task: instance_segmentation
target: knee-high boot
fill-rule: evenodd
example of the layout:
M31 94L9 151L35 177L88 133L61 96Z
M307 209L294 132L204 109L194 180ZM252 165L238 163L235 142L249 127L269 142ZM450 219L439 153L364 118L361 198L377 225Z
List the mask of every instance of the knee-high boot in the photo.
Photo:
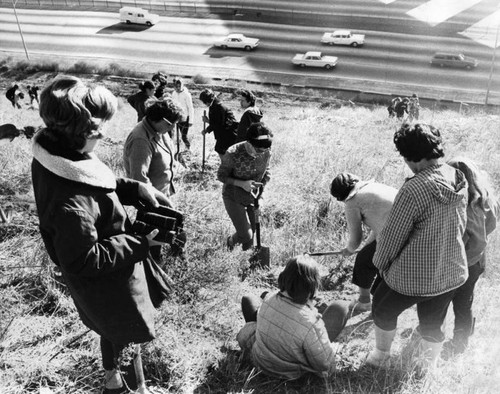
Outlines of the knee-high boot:
M376 345L374 350L370 352L365 362L366 364L371 365L377 367L383 367L389 362L390 358L390 352L393 340L395 336L396 329L388 331L382 329L375 325L375 339Z

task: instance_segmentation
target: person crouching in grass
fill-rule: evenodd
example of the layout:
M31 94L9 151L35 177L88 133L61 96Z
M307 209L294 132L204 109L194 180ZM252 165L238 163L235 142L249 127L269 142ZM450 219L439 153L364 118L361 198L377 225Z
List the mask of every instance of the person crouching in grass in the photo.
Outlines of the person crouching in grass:
M346 324L348 313L348 302L333 302L321 315L314 305L314 298L320 286L320 276L318 264L313 258L307 255L299 255L289 260L278 278L279 291L267 295L261 305L258 297L245 295L242 299L242 310L246 323L237 336L238 343L243 350L250 351L254 365L268 375L281 378L296 379L309 372L321 376L329 376L335 369L335 358L338 348L338 343L333 343Z

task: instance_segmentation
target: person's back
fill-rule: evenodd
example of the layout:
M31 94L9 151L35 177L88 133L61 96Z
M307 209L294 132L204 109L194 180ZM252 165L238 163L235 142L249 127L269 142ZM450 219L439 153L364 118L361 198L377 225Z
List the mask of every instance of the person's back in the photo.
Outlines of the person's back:
M397 189L387 185L372 181L360 182L352 199L348 197L345 201L346 215L350 209L361 215L363 223L373 231L375 237L380 233L392 207L395 197L397 193Z
M375 254L375 260L391 262L390 266L385 267L375 263L384 273L385 281L394 289L403 294L415 296L432 296L457 287L464 282L466 275L464 263L465 252L461 239L464 232L466 220L465 214L467 201L467 182L462 174L446 164L440 164L423 170L407 181L400 190L393 205L400 209L391 211ZM411 236L408 237L406 223L400 222L402 214L415 220L411 225ZM408 280L408 272L413 272L412 280ZM408 210L407 214L401 213L403 209ZM398 255L390 254L397 249ZM418 254L422 259L414 259Z
M217 99L215 99L209 109L209 115L210 123L207 129L214 132L214 136L216 140L215 150L222 155L227 149L227 148L235 143L237 122L232 111L224 105Z
M298 378L306 371L320 375L324 372L329 373L334 367L334 352L326 331L323 320L311 301L305 304L297 304L281 293L276 293L265 300L258 312L255 343L252 348L252 359L257 366L270 375L292 379Z

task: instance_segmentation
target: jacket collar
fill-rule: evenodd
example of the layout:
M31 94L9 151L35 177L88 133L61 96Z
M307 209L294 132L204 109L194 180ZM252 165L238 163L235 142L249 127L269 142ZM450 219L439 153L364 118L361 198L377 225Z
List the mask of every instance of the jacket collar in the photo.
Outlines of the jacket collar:
M93 152L88 154L88 159L74 161L61 156L53 155L38 143L39 133L33 138L32 150L34 158L44 167L49 171L65 179L101 188L113 190L116 190L116 179L111 169L102 162L97 157Z

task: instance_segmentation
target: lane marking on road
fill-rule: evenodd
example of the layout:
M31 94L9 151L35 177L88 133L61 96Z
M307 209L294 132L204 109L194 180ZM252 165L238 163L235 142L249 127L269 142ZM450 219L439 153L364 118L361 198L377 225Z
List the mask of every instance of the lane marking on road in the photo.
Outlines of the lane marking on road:
M432 26L435 26L460 13L468 9L481 2L483 0L432 0L407 12L407 14Z
M464 36L482 44L491 48L499 47L500 45L500 9L494 13L476 23L465 30L459 33Z
M397 0L378 0L381 2L385 4L389 4L394 2Z

